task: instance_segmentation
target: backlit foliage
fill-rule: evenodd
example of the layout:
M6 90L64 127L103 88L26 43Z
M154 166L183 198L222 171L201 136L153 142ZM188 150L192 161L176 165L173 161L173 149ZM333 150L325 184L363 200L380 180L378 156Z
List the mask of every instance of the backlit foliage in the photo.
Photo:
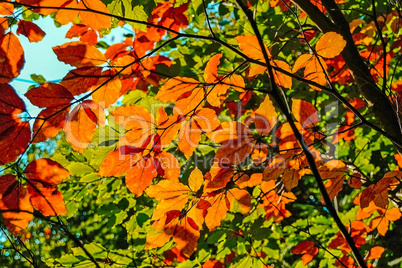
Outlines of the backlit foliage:
M399 1L261 0L243 1L167 0L0 0L0 161L1 263L8 267L348 267L387 267L401 263L400 238L402 155L401 8ZM46 81L46 70L37 70L27 88L14 85L23 70L27 53L51 53L70 68L58 81ZM20 40L43 42L52 36L37 24L45 18L59 27L68 27L66 39L49 51L25 51ZM117 34L121 39L106 38Z

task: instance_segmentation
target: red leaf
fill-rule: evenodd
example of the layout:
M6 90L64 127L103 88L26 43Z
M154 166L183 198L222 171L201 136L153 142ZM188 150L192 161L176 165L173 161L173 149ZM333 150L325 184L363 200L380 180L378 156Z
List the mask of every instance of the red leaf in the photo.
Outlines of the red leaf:
M60 84L70 91L74 95L78 95L88 91L95 85L96 85L101 75L102 67L90 66L88 67L83 67L72 70L64 77Z
M25 105L21 98L19 97L13 88L8 84L6 84L0 83L0 96L1 94L0 103L0 114L6 114L8 115L21 113L21 112L26 110Z
M49 138L55 137L58 133L63 127L67 116L70 109L70 107L66 108L68 109L61 110L57 108L48 108L40 112L35 121L33 128L34 138L32 142L35 143L45 141Z
M73 95L63 86L58 84L50 83L45 83L36 88L30 89L25 95L31 102L33 104L41 108L46 107L68 106L73 99Z
M77 67L92 66L101 65L105 63L106 59L104 55L95 47L88 44L89 43L82 42L76 41L78 42L73 42L67 43L61 46L53 47L53 50L59 60L67 64Z
M30 43L31 42L38 42L42 40L46 34L41 28L34 23L29 21L19 20L18 25L17 34L21 34L27 37Z
M124 155L131 154L129 155L134 155L143 151L143 149L142 148L138 148L133 146L131 146L125 145L127 146L123 146L119 147L120 153Z
M198 231L199 229L198 225L196 224L194 220L189 217L187 217L187 220L189 224L194 230Z
M3 164L16 160L19 155L24 152L28 145L31 139L31 132L30 127L28 122L15 122L12 127L9 128L1 134L0 139L0 152L2 152L0 155L0 163Z
M178 210L174 210L166 212L167 217L166 218L165 225L169 223L174 219L178 217L179 217L179 216L181 212Z

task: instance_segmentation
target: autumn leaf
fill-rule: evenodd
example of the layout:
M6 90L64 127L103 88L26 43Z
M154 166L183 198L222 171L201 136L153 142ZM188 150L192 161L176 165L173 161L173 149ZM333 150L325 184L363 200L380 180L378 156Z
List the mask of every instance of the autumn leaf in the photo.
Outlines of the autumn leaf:
M375 246L370 249L369 254L367 258L369 260L379 259L382 255L385 250L383 247L379 246Z
M72 42L59 46L53 47L53 51L57 56L58 60L76 67L95 66L105 64L106 60L105 56L95 47L84 42L76 41Z
M390 172L386 174L385 174L383 178L376 183L369 186L364 190L363 191L361 195L360 202L361 207L364 208L368 206L371 201L374 201L375 204L380 207L385 209L387 208L389 203L388 196L388 187L392 184L396 182L397 180L393 177L395 173L394 172ZM400 175L400 172L396 173Z
M167 81L160 89L156 95L156 99L167 102L175 102L175 107L180 110L180 113L185 115L186 114L202 108L202 104L204 101L204 91L202 87L199 87L199 82L191 78L180 77L176 77Z
M81 22L94 30L99 31L103 28L104 29L109 29L111 26L111 20L110 16L104 15L97 12L89 12L74 10L75 9L81 9L83 10L90 9L104 13L109 14L109 12L104 3L99 0L85 0L85 4L82 2L60 0L56 0L60 3L47 3L45 2L50 0L40 2L41 6L63 6L71 9L62 9L56 10L57 12L55 20L61 24L64 25L76 20L78 16Z
M385 236L386 232L388 231L390 222L396 221L396 220L400 219L400 218L402 214L399 209L394 207L381 213L379 217L377 217L371 221L370 227L374 228L372 229L377 229L379 234L383 236Z
M64 126L67 117L71 107L61 110L58 108L52 108L52 107L44 110L39 113L35 120L33 127L33 133L35 133L35 136L32 142L35 143L45 141L50 138L55 137Z
M101 74L102 78L99 79L96 85L94 85L94 90L92 96L93 101L102 107L106 109L117 101L121 95L121 86L122 88L121 80L117 77L111 77L115 74L111 71L106 71Z
M146 248L162 247L169 239L172 236L179 250L186 256L192 255L197 246L197 242L199 235L199 231L203 222L202 210L198 209L193 205L200 199L195 195L201 186L203 181L201 171L195 168L190 175L189 182L190 188L177 181L172 181L164 180L155 185L148 187L146 191L149 196L160 200L153 214L152 219L156 220L151 229L152 230L147 236L147 243ZM184 208L188 205L188 211Z
M319 39L316 45L316 48L317 54L325 58L333 58L341 53L345 46L346 46L346 42L341 35L335 32L327 32Z
M66 119L66 122L64 126L64 131L66 135L67 140L70 142L74 149L80 152L84 151L88 145L91 141L97 125L104 125L105 117L103 108L92 101L91 100L87 100L76 106L69 114Z
M303 264L306 265L314 258L314 256L318 254L318 248L316 247L314 242L307 240L306 241L302 241L297 244L292 250L292 253L295 254L303 254L302 259Z
M215 111L207 108L202 109L197 111L190 117L185 117L182 115L178 115L178 118L185 119L185 125L180 131L178 135L179 140L178 147L184 154L188 158L192 155L194 151L197 147L201 139L202 132L209 134L220 126L220 122L216 115Z
M27 37L30 43L31 42L38 42L42 40L46 34L41 28L34 23L29 21L19 20L18 25L17 34L21 34Z
M216 152L215 157L221 165L228 166L232 165L236 165L240 163L252 152L254 145L253 135L250 129L243 124L238 122L222 122L222 128L214 132L211 136L212 140L216 143L223 143Z
M101 76L102 67L94 66L90 66L86 67L83 67L71 70L63 79L59 84L63 86L70 91L72 95L78 95L86 92L90 90L94 86L98 83L98 81Z
M290 203L296 200L295 195L291 192L286 192L279 195L275 189L275 181L271 180L272 181L263 181L261 184L262 198L263 204L259 206L262 207L266 212L265 218L268 219L272 218L276 222L281 222L283 219L291 216L291 212L286 209L286 204Z
M319 169L320 174L322 179L330 179L325 183L325 187L331 200L334 199L343 188L343 183L347 177L347 173L348 169L344 163L338 160L332 160L323 164ZM324 202L322 199L322 203Z
M64 203L62 194L57 190L57 185L71 174L58 163L52 160L44 158L40 158L33 161L27 165L24 172L28 178L27 189L31 197L30 198L33 207L41 212L44 216L59 215L67 214Z
M12 124L7 130L1 133L0 140L0 149L3 153L0 156L0 163L5 164L13 161L17 159L17 157L25 151L31 139L31 132L30 127L28 122L19 122L19 120L15 120Z
M74 24L69 30L66 34L65 38L70 38L79 37L81 41L86 42L92 46L96 45L98 41L98 37L96 31L83 24Z
M0 58L3 59L0 63L0 83L7 83L14 78L18 76L24 64L25 60L24 56L24 52L19 40L12 32L10 32L0 37Z
M276 124L278 120L278 116L276 112L276 110L271 101L268 95L267 95L264 100L260 105L258 109L255 112L254 121L255 127L258 133L262 135L267 135L273 129Z
M20 233L27 228L29 223L33 218L33 208L29 200L30 195L28 193L25 187L21 186L14 175L8 174L0 177L0 209L6 211L1 213L7 227L12 233L16 235ZM8 210L10 210L9 212L5 212Z
M155 163L152 158L142 158L135 162L128 170L126 174L126 183L127 187L131 192L137 196L140 196L146 188L152 184L152 179L157 176L158 172L155 166Z
M241 50L249 57L258 60L265 61L262 51L257 38L255 35L247 34L248 35L234 37L238 43ZM271 55L270 54L267 47L265 45L265 49L268 55L269 56Z
M28 91L25 95L31 102L33 104L41 108L60 107L64 107L68 106L73 99L73 95L63 86L58 84L50 83L46 83L39 86Z
M259 60L265 64L265 59L263 55L262 51L257 38L255 35L248 34L243 36L239 36L235 38L239 45L241 50L249 57L253 59ZM274 69L274 78L276 83L280 86L290 89L292 86L292 78ZM251 64L249 74L250 78L263 73L268 69L264 66L255 64ZM272 60L271 65L277 67L286 71L291 72L289 65L286 62L278 60ZM268 49L264 43L264 47L268 56L268 57L272 57Z

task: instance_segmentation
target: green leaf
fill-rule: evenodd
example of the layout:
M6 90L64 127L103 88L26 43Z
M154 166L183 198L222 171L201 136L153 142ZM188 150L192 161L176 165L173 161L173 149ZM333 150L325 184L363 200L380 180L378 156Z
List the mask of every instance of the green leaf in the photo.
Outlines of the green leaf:
M111 13L111 14L121 16L125 18L126 19L146 22L148 18L148 16L144 9L145 8L141 5L135 5L133 4L137 2L136 1L124 0L116 0L107 5L107 7ZM127 21L127 23L134 27L133 28L144 31L146 30L146 26L147 25L138 23L131 21Z
M84 176L80 179L80 182L85 183L89 183L100 180L100 176L98 174L92 173L90 174L88 174Z
M41 75L33 74L30 75L30 76L33 81L40 84L46 83L47 80Z
M83 176L92 172L93 172L93 169L89 166L86 164L79 162L71 162L66 168L72 175L77 176Z
M242 268L246 268L253 267L253 260L250 255L246 255L248 256L244 258L239 262L237 263L233 263L229 266L231 267Z

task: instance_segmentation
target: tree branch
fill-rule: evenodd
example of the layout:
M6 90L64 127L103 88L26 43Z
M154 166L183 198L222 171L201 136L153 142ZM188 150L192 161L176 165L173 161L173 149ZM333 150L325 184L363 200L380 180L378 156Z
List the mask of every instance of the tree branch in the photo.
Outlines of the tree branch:
M270 77L271 90L271 95L277 103L287 119L297 140L302 148L321 193L326 206L331 216L334 220L352 251L360 267L365 268L367 267L363 258L350 235L340 219L335 208L332 203L324 185L323 181L316 164L314 157L310 151L301 134L297 128L293 120L291 112L288 110L288 106L279 89L274 79L273 67L271 66L269 57L265 49L262 37L258 30L257 24L253 18L252 14L240 0L236 0L236 2L246 15L250 23L257 38L266 63Z

